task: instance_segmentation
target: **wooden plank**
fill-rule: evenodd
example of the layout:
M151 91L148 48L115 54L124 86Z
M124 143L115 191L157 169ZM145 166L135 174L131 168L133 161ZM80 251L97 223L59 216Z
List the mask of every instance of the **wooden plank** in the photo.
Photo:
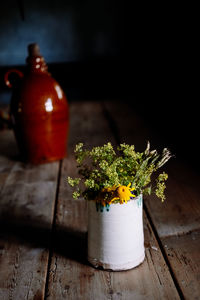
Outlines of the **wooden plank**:
M180 299L178 294L174 286L174 282L169 274L168 268L161 253L159 246L152 231L151 227L145 214L144 215L144 227L145 249L146 258L143 264L136 268L127 272L119 272L111 273L111 282L113 287L113 291L115 291L113 299L168 299ZM115 298L116 294L119 296Z
M199 295L199 280L200 276L199 271L199 250L200 246L199 242L200 220L199 212L200 210L200 193L198 187L200 180L199 174L196 174L194 170L187 165L185 165L177 160L171 160L165 169L169 175L166 194L167 198L164 203L154 196L146 197L145 201L148 214L160 239L163 250L166 256L177 283L183 295L187 299L198 299ZM111 116L116 123L115 127L119 128L119 139L125 139L125 142L132 143L137 145L138 141L138 135L144 134L143 126L145 127L142 119L136 124L137 130L133 131L129 130L128 136L124 128L128 127L126 119L121 119L114 113L116 104L106 102L105 106ZM128 121L131 116L131 111L126 110L126 115ZM118 103L117 108L118 111L122 110L122 104ZM158 143L155 139L155 144Z
M58 197L55 234L54 239L54 250L50 265L48 286L46 297L48 299L106 299L122 299L126 300L131 299L179 299L176 288L170 274L149 223L145 216L146 260L141 266L126 272L112 272L97 270L90 266L86 260L86 243L87 221L86 202L83 200L72 200L71 191L66 182L67 176L74 176L76 173L75 163L72 154L72 150L77 142L82 141L91 147L95 145L102 144L110 140L114 144L114 139L99 103L81 103L77 102L72 104L70 113L71 117L71 128L69 153L69 157L64 160L62 168L60 185Z
M0 147L0 200L0 226L1 230L0 235L0 299L43 299L44 295L48 261L48 250L49 240L52 224L59 166L59 162L37 166L30 165L19 162L16 157L17 149L12 131L5 131L0 133L0 138L1 142Z
M178 162L172 161L166 166L165 171L169 174L169 178L167 184L166 196L166 200L163 204L157 197L147 197L146 202L147 207L153 221L157 229L159 236L162 237L173 235L177 235L186 234L194 230L200 229L200 192L198 188L200 180L200 176L188 167L186 167Z
M185 299L187 300L194 299L199 299L200 291L200 257L199 253L200 247L200 230L197 230L185 235L177 236L173 236L161 239L162 241L170 263L177 279Z
M106 115L112 129L118 137L118 143L133 143L136 147L136 151L143 151L145 148L148 140L151 141L151 144L154 145L156 141L148 125L137 113L132 107L134 107L120 101L105 101L103 104L105 115Z

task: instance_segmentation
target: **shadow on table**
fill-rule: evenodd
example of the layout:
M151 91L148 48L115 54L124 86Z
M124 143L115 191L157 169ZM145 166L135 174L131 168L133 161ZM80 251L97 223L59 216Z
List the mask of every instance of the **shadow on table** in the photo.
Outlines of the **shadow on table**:
M4 157L5 160L9 159L11 161L20 161L20 157L18 147L15 138L14 133L12 129L3 131L5 130L0 131L1 135L0 139L1 141L0 154L0 156Z
M31 218L30 220L25 220L23 217L21 218L9 215L1 217L0 224L0 228L1 249L3 243L15 244L19 244L24 245L31 248L44 248L49 249L50 252L53 252L80 263L85 265L88 264L86 257L87 249L87 232L82 232L74 231L68 228L61 226L57 226L52 228L49 223L39 223L37 219L35 220Z

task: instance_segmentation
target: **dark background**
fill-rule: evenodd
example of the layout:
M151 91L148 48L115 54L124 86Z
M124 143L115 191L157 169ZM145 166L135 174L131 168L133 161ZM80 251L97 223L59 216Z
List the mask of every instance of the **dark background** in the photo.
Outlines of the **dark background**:
M110 97L118 94L115 90L115 84L118 85L122 76L121 72L122 68L124 37L124 5L118 1L110 0L69 0L63 1L59 0L55 1L40 0L32 1L21 1L14 0L1 3L0 28L0 66L3 67L3 71L9 66L20 66L24 65L27 54L27 45L33 42L37 42L53 76L56 78L67 92L68 98L72 99L85 98L94 98ZM6 102L7 100L6 95L4 97Z
M186 4L152 4L130 5L124 1L104 0L37 1L14 0L0 3L0 105L9 104L11 91L6 88L3 81L3 75L9 68L14 66L23 69L27 55L27 44L37 42L54 78L58 80L65 91L69 101L89 99L93 101L107 99L114 101L119 100L143 117L158 135L164 144L169 146L175 154L197 166L199 162L198 140L199 136L199 92L198 85L197 48L199 36L196 16L197 8Z

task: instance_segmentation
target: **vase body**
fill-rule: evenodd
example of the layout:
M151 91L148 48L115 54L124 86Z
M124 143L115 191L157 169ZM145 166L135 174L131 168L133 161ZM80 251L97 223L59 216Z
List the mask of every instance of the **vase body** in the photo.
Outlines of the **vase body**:
M105 269L109 269L114 271L127 270L135 267L142 263L145 257L144 244L143 221L142 195L141 195L123 204L111 204L108 211L105 208L103 211L99 210L94 201L88 201L88 261L95 267L101 267Z
M10 109L11 113L11 118L16 138L22 158L26 161L31 163L38 164L61 159L66 155L66 148L69 124L68 123L69 118L68 113L68 103L63 91L59 85L51 76L47 71L47 67L42 56L41 56L34 52L32 56L31 53L27 59L28 66L25 74L19 74L21 78L17 86L13 87L13 92Z

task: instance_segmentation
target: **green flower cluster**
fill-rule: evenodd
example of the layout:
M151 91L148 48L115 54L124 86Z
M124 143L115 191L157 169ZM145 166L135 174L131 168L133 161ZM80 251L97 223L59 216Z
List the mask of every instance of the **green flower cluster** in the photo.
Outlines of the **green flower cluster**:
M83 196L86 200L95 199L102 190L102 189L120 185L127 186L130 182L132 188L135 188L134 193L137 197L141 193L150 195L153 191L163 202L165 198L164 192L166 187L165 182L169 176L165 173L160 173L155 181L154 179L154 186L151 185L151 180L152 174L156 172L161 167L171 158L171 152L165 147L160 155L156 150L150 151L150 144L149 141L144 152L136 152L134 145L122 144L118 148L116 153L110 142L100 147L95 147L90 150L84 149L83 144L79 143L75 149L75 156L80 177L73 179L68 176L68 183L73 187L77 187L72 197L76 198ZM79 182L83 183L81 187Z

